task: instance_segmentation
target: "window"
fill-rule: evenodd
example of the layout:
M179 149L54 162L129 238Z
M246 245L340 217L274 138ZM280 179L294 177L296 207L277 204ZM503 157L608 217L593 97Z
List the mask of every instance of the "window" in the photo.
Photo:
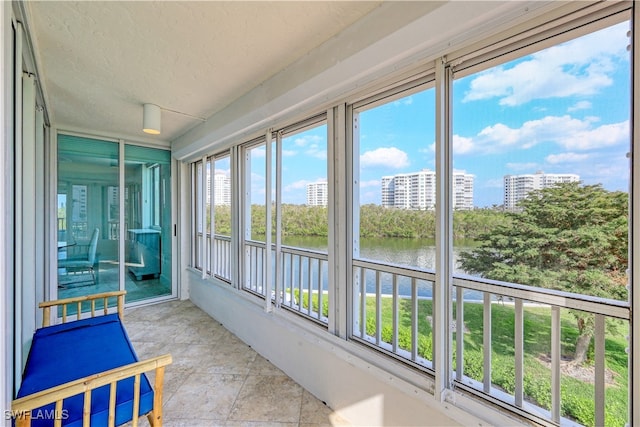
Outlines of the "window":
M328 322L328 199L327 160L327 127L325 123L319 124L314 122L311 126L296 127L281 137L282 167L280 173L281 190L280 219L281 224L280 233L282 244L279 250L280 267L277 292L282 305L287 308L325 324Z
M627 354L630 314L627 290L630 166L630 72L628 12L616 12L601 20L582 15L578 22L567 17L557 29L552 22L475 50L452 54L398 81L380 81L380 90L357 94L357 102L335 104L328 121L324 113L283 128L265 130L265 136L241 143L225 154L194 163L195 248L201 252L205 194L213 194L213 234L220 240L236 241L241 261L227 268L238 274L213 273L250 294L268 310L292 312L321 325L358 348L401 362L383 366L423 389L438 383L450 391L487 400L532 422L541 424L624 425L628 418L630 385ZM237 220L227 219L226 195L217 195L232 169L238 170ZM203 173L210 173L212 188L203 189ZM329 271L336 280L329 285Z
M414 82L405 91L384 94L362 102L354 107L354 149L359 167L354 170L358 177L359 187L359 203L354 203L358 246L354 249L353 296L353 337L376 346L423 367L431 367L432 353L432 301L435 260L435 232L436 176L433 145L435 140L435 91L430 80Z
M267 188L267 179L272 179L266 176L267 168L267 157L266 142L263 141L257 144L252 144L244 149L244 187L245 185L243 220L243 240L244 262L243 267L244 275L241 288L265 297L267 292L267 262L271 262L271 256L267 257L267 253L271 253L270 247L267 252L267 232L267 204L266 200Z
M214 238L213 242L212 255L213 274L218 277L227 281L231 281L231 199L232 195L231 182L231 168L229 154L222 156L212 158L213 167L209 177L208 182L210 189L207 193L208 199L213 201L209 205L214 207L211 214L212 229Z
M630 60L628 50L628 20L540 50L519 56L486 69L479 66L453 73L453 167L470 173L475 177L473 209L454 212L454 250L459 274L523 285L519 290L541 288L627 302L629 165L627 154L630 150L629 103ZM604 421L608 425L625 425L627 410L627 356L624 350L629 326L605 310L603 314L570 306L546 304L513 294L486 292L460 283L455 306L464 329L457 346L458 380L496 396L502 393L514 394L516 406L535 405L557 422L561 417L587 425L594 423L596 387L604 387L602 380L595 377L593 364L602 357L611 378L606 381ZM593 338L603 346L594 350ZM552 373L555 367L560 369L559 378ZM559 380L560 390L552 389Z

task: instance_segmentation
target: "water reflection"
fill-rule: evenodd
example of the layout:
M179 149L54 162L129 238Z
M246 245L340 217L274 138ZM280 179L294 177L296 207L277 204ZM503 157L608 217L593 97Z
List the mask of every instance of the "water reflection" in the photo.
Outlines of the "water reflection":
M384 239L361 239L360 258L377 261L387 264L415 267L433 272L435 268L435 241L425 239L400 239L386 238ZM327 239L322 237L288 237L284 240L283 245L327 253ZM294 278L299 277L299 271L301 267L303 280L308 276L309 263L303 262L300 267L296 257L294 257L293 266L290 266L290 257L285 257L285 283L289 283L291 272ZM403 296L411 296L412 290L412 281L410 277L398 276L398 295ZM425 280L416 280L418 297L431 298L433 293L432 283ZM393 291L392 275L388 273L382 273L380 277L381 294L392 295ZM377 285L375 271L367 270L365 275L366 293L375 294ZM454 273L465 274L463 270L457 267L457 258L460 251L467 250L469 246L457 245L454 248ZM323 262L322 285L324 290L328 290L328 278L327 265ZM311 277L317 277L318 269L317 263L313 262L311 266ZM465 294L465 299L479 297L479 295L469 295ZM318 289L314 284L313 288Z

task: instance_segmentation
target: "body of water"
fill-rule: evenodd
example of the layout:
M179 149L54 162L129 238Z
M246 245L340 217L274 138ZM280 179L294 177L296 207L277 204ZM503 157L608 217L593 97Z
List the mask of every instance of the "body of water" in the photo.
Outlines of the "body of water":
M361 239L360 258L377 261L388 264L409 266L429 270L435 270L435 241L426 239L412 239L387 238L383 239ZM311 237L306 237L287 237L283 243L283 245L325 252L327 251L327 238ZM433 294L432 282L417 279L417 288L419 297L431 298ZM411 296L411 279L407 277L398 277L398 288L400 296ZM471 249L468 242L458 245L454 244L454 273L465 274L457 265L457 257L460 252ZM391 295L393 291L392 279L390 274L381 274L381 293ZM365 279L367 293L376 293L376 279L374 271L367 271ZM323 289L328 290L328 275L325 267L323 273ZM475 299L481 295L467 291L464 298ZM317 263L312 263L312 277L317 277ZM303 262L303 278L307 277L308 266ZM294 276L298 276L298 269L297 262L294 262ZM285 268L286 273L290 270L288 264Z

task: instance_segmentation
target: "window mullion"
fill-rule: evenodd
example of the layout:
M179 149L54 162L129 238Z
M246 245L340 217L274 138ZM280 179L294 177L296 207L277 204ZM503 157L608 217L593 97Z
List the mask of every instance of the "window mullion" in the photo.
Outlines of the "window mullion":
M635 160L640 148L640 126L635 125L640 121L640 107L638 102L640 98L635 96L640 94L640 79L638 75L640 71L640 56L637 49L640 44L640 31L638 27L640 20L640 8L634 3L632 22L632 82L632 107L631 150L632 148L630 199L631 208L629 212L630 218L629 254L630 270L628 287L631 306L631 313L636 312L640 309L640 291L633 285L640 269L640 250L634 250L635 242L639 242L640 226L640 195L639 191L640 185L640 162ZM640 338L637 334L640 330L637 316L632 316L630 328L632 332L630 345L629 368L631 374L629 396L640 396ZM637 399L631 398L629 402L629 425L638 425L640 421L640 405Z
M348 309L347 294L347 285L350 275L346 267L349 263L347 248L348 241L346 220L348 216L347 207L347 160L346 135L347 111L343 103L327 112L328 125L327 129L328 149L328 209L329 240L328 245L330 249L328 254L329 268L329 318L328 331L344 339L347 339L347 313Z
M265 135L266 139L265 150L266 154L265 159L265 226L266 233L265 240L265 248L263 258L263 281L262 285L264 290L265 300L265 312L271 312L273 308L271 296L272 290L272 270L271 255L272 233L272 179L272 130L268 129Z
M209 183L209 201L210 234L209 247L209 269L211 277L214 277L215 267L215 258L216 254L215 247L215 197L214 199L215 191L215 159L213 156L209 158L210 172L208 179Z
M275 293L276 297L275 301L276 307L279 307L283 296L282 287L283 281L282 277L283 273L282 254L281 250L282 242L282 171L282 133L278 132L276 136L276 194L275 213L276 217L275 250Z
M202 270L202 278L206 280L207 274L207 240L206 217L206 165L207 159L205 155L201 160L202 164L202 170L200 186L200 193L197 195L200 199L200 206L201 212L200 212L202 236L202 250L200 256L200 263Z
M436 61L436 139L435 153L436 167L436 253L435 260L436 279L434 284L433 313L434 317L433 336L435 383L434 397L440 401L444 401L444 393L451 385L450 355L451 351L451 337L448 326L450 322L451 308L451 298L450 285L452 281L452 211L453 201L451 127L451 113L450 109L451 95L451 71L445 62L445 58Z

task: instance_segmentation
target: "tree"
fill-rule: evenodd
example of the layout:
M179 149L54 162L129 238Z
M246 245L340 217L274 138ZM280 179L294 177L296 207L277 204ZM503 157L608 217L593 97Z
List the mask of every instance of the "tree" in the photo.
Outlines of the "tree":
M460 254L460 265L465 271L492 279L607 298L626 299L626 280L628 237L628 195L623 192L611 192L603 189L601 185L583 185L579 183L566 183L530 193L519 205L520 211L508 214L510 221L482 234L479 239L480 245L471 251ZM584 312L572 311L577 321L578 334L574 356L574 363L581 363L585 361L593 333L593 317Z

